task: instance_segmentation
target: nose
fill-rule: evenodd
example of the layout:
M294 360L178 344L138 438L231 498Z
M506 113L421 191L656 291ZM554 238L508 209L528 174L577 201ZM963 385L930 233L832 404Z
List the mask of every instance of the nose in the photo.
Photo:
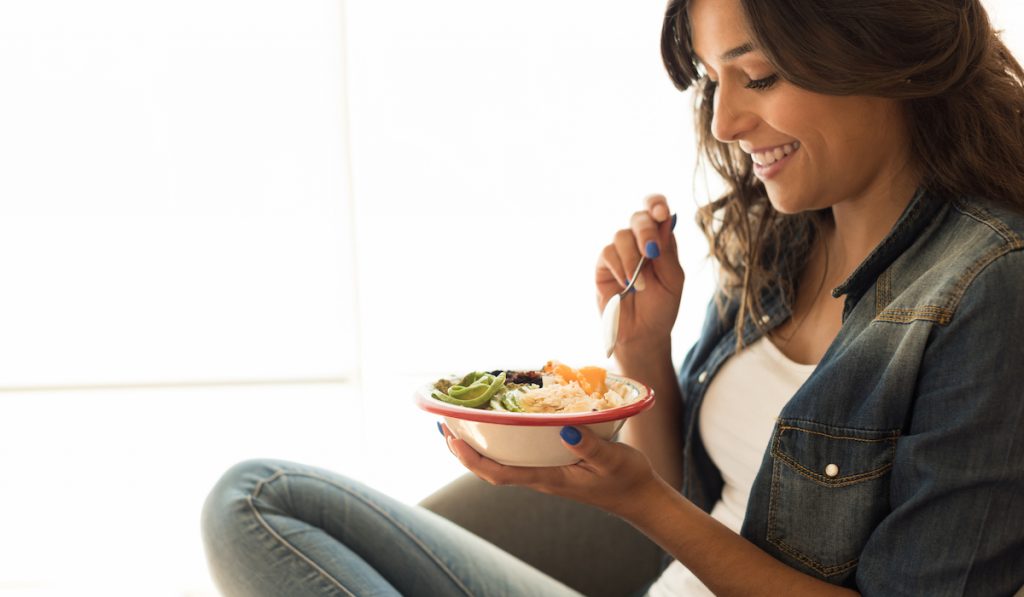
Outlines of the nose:
M726 81L716 87L714 97L711 131L714 137L721 142L725 143L734 142L756 126L758 118L747 102L742 96L742 90L736 90Z

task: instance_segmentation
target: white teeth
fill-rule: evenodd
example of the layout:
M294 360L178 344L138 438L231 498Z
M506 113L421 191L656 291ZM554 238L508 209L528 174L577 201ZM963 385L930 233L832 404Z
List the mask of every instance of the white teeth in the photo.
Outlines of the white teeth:
M774 163L789 155L794 151L799 148L799 142L795 142L787 144L762 152L756 152L751 154L752 160L759 166L765 167Z

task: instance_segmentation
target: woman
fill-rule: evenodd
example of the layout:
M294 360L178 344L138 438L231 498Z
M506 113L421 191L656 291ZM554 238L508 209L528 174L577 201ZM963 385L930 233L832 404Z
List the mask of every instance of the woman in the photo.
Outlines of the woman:
M967 0L838 3L808 0L674 0L668 7L661 45L669 73L681 90L696 84L698 128L705 156L728 184L725 195L702 210L700 221L720 269L720 291L677 378L671 359L670 335L684 286L666 198L654 196L601 254L596 275L600 307L625 284L642 251L652 258L639 292L623 305L617 357L624 374L652 385L659 398L655 408L628 421L620 443L605 442L580 429L564 428L562 438L583 460L569 467L527 469L499 466L444 430L451 451L470 470L494 485L519 485L597 506L624 519L658 543L674 559L647 594L760 594L1009 595L1024 585L1024 396L1018 373L1024 358L1024 95L1024 72L995 35L979 2ZM227 594L498 594L572 594L566 587L433 518L393 503L350 481L281 463L251 463L228 474L208 500L204 524L213 571ZM353 512L344 525L289 525L286 504L328 499ZM387 532L388 550L375 541Z

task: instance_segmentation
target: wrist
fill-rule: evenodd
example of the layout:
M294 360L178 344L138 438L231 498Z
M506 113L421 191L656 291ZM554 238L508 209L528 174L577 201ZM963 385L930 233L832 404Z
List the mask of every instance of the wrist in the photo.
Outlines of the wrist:
M662 374L668 373L674 376L675 370L671 355L671 341L666 341L659 344L644 346L633 345L620 348L616 347L615 358L619 365L620 370L624 375L636 379L652 379Z
M617 510L615 514L641 531L652 528L657 525L659 521L670 506L671 502L680 495L662 479L655 475L647 482L637 488Z

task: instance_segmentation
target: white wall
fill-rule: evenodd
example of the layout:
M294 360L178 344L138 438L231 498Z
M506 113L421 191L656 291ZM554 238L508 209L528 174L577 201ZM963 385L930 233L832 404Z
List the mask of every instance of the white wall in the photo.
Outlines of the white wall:
M632 4L628 11L616 2L520 2L513 5L467 1L432 3L349 3L350 95L361 301L364 315L363 363L370 371L398 368L427 374L480 367L536 366L553 357L575 363L603 362L592 279L598 252L650 192L666 192L681 214L680 238L686 243L688 261L698 263L704 250L690 224L694 203L690 182L693 159L688 98L675 91L664 74L659 52L662 0Z
M0 331L0 387L15 387L351 376L355 362L346 131L343 126L343 60L339 2L217 1L149 2L47 0L0 3L0 169Z

